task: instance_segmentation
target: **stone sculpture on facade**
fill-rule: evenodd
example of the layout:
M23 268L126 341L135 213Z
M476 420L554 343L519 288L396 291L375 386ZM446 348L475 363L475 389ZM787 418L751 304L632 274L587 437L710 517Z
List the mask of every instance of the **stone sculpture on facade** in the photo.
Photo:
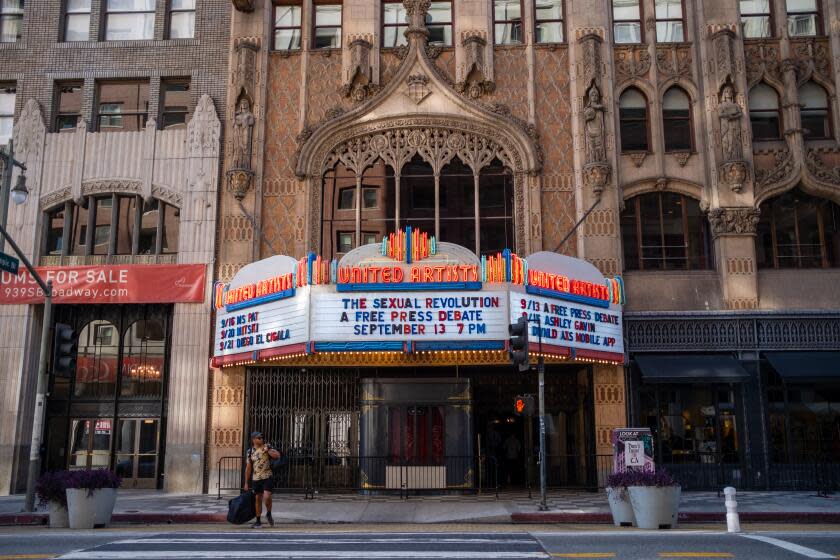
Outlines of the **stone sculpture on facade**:
M760 211L756 208L714 208L709 210L708 217L713 235L716 237L722 235L754 235L759 219Z
M239 98L236 112L233 118L232 137L232 167L228 172L228 176L231 190L239 201L244 197L250 187L251 180L253 176L251 164L253 143L253 132L255 120L248 97L244 95Z
M605 107L602 101L601 93L596 83L592 83L587 92L585 104L583 111L585 146L585 161L583 172L586 185L591 188L596 195L600 195L609 179L610 173L610 167L606 155L605 126Z
M743 111L735 100L735 89L731 83L727 82L722 86L717 110L719 122L722 160L720 166L720 175L721 181L730 186L733 191L740 192L747 177L747 165L743 158L742 137L742 121Z
M469 34L462 42L465 60L461 69L462 78L455 86L458 92L475 100L486 93L492 93L495 89L495 83L488 78L489 73L485 61L486 39L476 34Z
M372 46L370 42L360 37L350 42L349 46L350 66L347 71L347 76L341 92L356 102L360 102L378 91L378 86L374 81L373 70L370 59Z

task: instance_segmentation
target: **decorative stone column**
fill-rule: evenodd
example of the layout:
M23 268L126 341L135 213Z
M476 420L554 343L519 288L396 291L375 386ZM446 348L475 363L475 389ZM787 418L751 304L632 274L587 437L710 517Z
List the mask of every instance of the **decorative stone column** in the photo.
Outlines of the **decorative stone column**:
M758 290L755 257L755 238L756 228L759 218L759 210L754 208L713 208L708 215L714 241L717 269L720 275L724 302L727 309L753 309L758 307Z

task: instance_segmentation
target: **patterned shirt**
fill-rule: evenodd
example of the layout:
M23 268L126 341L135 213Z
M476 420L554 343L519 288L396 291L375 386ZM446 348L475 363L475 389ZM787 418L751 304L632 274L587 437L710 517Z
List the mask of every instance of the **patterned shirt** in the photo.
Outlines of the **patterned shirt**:
M257 449L251 448L247 451L246 460L252 464L252 478L254 481L265 480L273 476L271 465L271 459L268 452L272 447L266 443L262 448Z

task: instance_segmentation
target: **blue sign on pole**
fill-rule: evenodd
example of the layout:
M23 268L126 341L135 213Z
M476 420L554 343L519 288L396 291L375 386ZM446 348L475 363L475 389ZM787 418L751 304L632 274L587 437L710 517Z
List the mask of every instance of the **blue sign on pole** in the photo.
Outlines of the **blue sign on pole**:
M16 258L2 252L0 252L0 270L10 273L17 276L19 269L19 260Z

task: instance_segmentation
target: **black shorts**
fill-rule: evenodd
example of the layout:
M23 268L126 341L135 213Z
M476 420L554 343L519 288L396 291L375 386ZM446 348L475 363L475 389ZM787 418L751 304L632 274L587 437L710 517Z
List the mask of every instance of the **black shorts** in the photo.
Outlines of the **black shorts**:
M252 488L255 493L271 492L274 487L274 477L270 477L262 480L252 480Z

